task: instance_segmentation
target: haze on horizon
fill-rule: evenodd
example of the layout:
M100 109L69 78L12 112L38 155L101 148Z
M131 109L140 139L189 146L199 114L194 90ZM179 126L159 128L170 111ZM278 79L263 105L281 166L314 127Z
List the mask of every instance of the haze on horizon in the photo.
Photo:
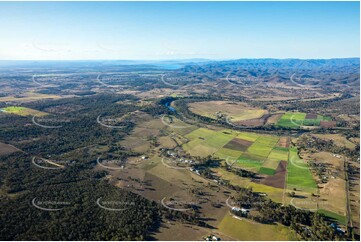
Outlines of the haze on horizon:
M140 60L189 59L197 58L216 59L259 58L332 58L359 57L360 49L360 7L359 2L0 2L0 26L1 30L0 47L0 60L94 60L115 59Z

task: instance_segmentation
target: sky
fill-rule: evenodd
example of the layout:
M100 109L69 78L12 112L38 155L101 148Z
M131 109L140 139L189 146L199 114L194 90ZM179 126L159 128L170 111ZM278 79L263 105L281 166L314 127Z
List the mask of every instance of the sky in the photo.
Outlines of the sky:
M329 58L360 57L360 2L0 2L0 60L104 60L109 59L138 60L189 59L197 58L216 59L259 58Z

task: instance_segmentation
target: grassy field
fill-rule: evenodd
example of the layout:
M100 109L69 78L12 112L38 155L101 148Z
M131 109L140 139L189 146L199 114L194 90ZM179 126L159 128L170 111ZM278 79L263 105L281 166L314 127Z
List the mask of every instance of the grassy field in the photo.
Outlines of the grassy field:
M186 137L186 138L191 140L198 139L204 139L215 134L217 132L204 128L199 128L184 136Z
M245 241L279 241L296 240L295 234L288 228L279 224L273 225L256 223L248 220L235 218L227 214L219 225L219 230L224 233L238 240Z
M244 132L240 132L237 136L237 138L243 139L245 140L252 141L252 142L257 140L257 139L260 135L256 133Z
M237 161L237 166L239 166L242 168L249 169L255 172L259 172L257 171L262 167L263 163L263 162L259 160L259 157L251 156L250 156L247 154L243 154Z
M203 128L199 128L184 136L190 141L182 146L184 150L191 154L193 156L199 156L204 157L215 154L219 150L226 144L236 136L236 133L232 132L220 131L215 131ZM239 152L235 151L233 155L237 155ZM222 157L218 157L226 159L223 154ZM228 153L233 153L231 152L228 150ZM221 151L218 155L223 153ZM227 150L222 150L226 152Z
M235 135L231 133L229 134L227 134L223 132L217 132L217 134L212 136L208 137L204 143L204 145L207 145L216 148L222 147L228 143L231 140L235 137Z
M3 112L17 115L22 116L44 116L48 114L44 112L43 112L28 108L24 107L16 106L8 106L10 107L2 108L1 111Z
M261 118L266 112L266 110L258 109L253 109L249 110L245 110L241 113L233 116L231 116L230 120L233 122L242 121L246 120L253 119Z
M331 121L331 118L320 115L319 116L318 114L316 118L309 118L311 119L306 118L307 113L295 112L285 112L287 113L283 114L276 124L276 126L291 128L297 128L301 126L318 126L320 125L320 121Z
M346 225L347 223L347 217L330 211L322 209L319 209L318 212L338 222L341 224Z
M263 157L266 158L270 153L273 148L277 143L279 139L279 137L273 136L260 136L248 149L247 151L251 154L255 154Z
M207 101L205 102L200 102L190 103L189 106L190 111L199 115L204 116L215 119L217 119L217 114L222 114L229 117L232 122L241 121L252 119L256 119L262 117L268 111L261 109L252 107L245 103L240 102L220 101Z
M279 120L276 125L279 126L283 127L296 128L303 124L302 123L307 114L303 113L293 113L289 112L291 113L285 113Z
M255 172L259 172L261 167L263 168L261 173L270 175L274 174L280 161L283 160L288 161L288 148L277 147L279 139L279 136L273 136L247 132L240 132L228 130L223 130L215 131L203 128L200 128L191 132L185 136L189 141L182 146L185 151L194 156L199 156L204 157L210 155L226 160L229 158L230 162L237 161L234 165L238 167L251 170Z
M260 174L270 175L274 175L276 171L274 170L276 169L269 168L264 166L260 168L259 171Z
M226 158L232 159L236 159L242 155L243 153L242 151L234 150L232 149L222 148L218 150L214 155L222 159L228 159Z
M317 188L316 182L313 178L311 171L309 169L308 165L304 160L300 159L297 153L297 148L290 148L290 153L289 160L287 168L288 174L287 183L288 187L293 188L299 188L306 191L314 192Z
M59 99L67 96L61 96L48 94L44 94L33 92L25 92L27 93L23 93L21 97L12 96L0 97L0 102L14 102L18 101L23 103L26 102L30 102L45 99ZM68 97L72 97L70 94Z

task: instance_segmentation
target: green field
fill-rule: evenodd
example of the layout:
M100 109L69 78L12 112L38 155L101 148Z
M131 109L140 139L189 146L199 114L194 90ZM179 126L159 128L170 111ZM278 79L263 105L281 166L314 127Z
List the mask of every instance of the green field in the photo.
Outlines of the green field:
M221 148L214 154L215 156L220 158L223 159L228 159L226 158L232 159L236 159L242 155L244 153L241 151L225 148Z
M191 132L185 136L189 141L182 146L186 152L193 156L205 157L211 155L228 161L237 167L268 175L274 175L281 160L288 161L288 148L277 147L278 143L280 137L276 136L245 132L240 132L229 130L214 131L203 128L200 128ZM231 141L235 142L233 146L225 146ZM237 138L236 141L232 139Z
M226 144L237 135L232 132L218 131L214 131L207 129L203 128L199 128L184 136L191 141L183 145L183 149L193 156L198 156L205 157L209 155L212 155L222 148ZM218 158L227 158L223 156ZM236 155L239 152L235 151ZM227 150L224 151L227 152Z
M24 107L14 106L10 106L8 107L2 108L0 111L7 113L13 114L21 116L44 116L48 114L44 112L43 112L28 108Z
M266 167L262 167L259 169L259 173L261 174L270 175L274 175L276 171L275 170L275 169L270 168Z
M256 157L249 156L249 154L242 154L237 161L237 165L238 165L243 168L250 169L258 171L262 166L263 165L263 161L261 161Z
M319 213L324 215L340 223L341 224L346 225L347 223L347 217L330 211L322 209L319 209L318 211Z
M288 174L287 181L287 185L291 188L299 188L306 191L313 192L317 189L317 186L315 181L309 168L307 163L303 160L299 158L297 148L290 148L290 152L289 161L287 166Z
M236 136L233 134L226 134L223 132L217 132L217 134L215 135L213 135L207 138L204 143L205 145L209 145L209 146L217 148L222 147L227 144L230 140L231 140Z
M242 132L238 134L237 137L238 138L243 139L248 141L252 141L252 142L256 140L257 140L257 137L258 139L260 135L256 133Z
M273 225L269 224L263 224L259 223L251 222L245 219L239 220L241 219L234 218L227 214L219 225L219 230L224 233L232 237L237 240L242 241L280 241L297 240L295 233L288 228L282 225L276 224Z
M290 128L297 128L301 126L318 126L320 125L320 121L331 121L331 118L320 115L317 115L317 118L313 119L306 119L306 113L296 112L286 112L286 113L282 115L282 116L277 123L276 126Z
M265 158L267 158L273 148L277 143L279 139L279 137L273 136L261 136L248 148L247 152L251 153L252 154L256 154Z
M215 134L217 132L204 128L199 128L184 136L188 139L192 140L201 138L204 139Z
M283 148L287 150L286 151L282 150L281 150L274 148L271 152L268 157L270 159L278 160L280 161L282 160L287 161L288 159L288 150L287 148Z

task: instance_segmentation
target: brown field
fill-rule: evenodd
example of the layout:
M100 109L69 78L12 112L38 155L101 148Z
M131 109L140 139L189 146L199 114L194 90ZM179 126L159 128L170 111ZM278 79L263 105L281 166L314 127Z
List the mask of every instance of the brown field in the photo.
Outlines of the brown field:
M202 217L209 219L208 223L216 227L227 212L228 208L225 203L228 196L223 193L224 189L211 184L211 182L185 168L181 170L168 168L161 162L161 158L157 156L153 156L146 160L138 159L132 162L127 163L124 169L115 171L109 171L116 186L128 189L145 197L159 203L165 197L167 202L171 198L177 201L184 201L195 204L200 207L198 211ZM202 191L207 196L198 195L192 192L194 190ZM214 203L219 204L219 208L213 206Z
M285 178L287 171L286 166L287 168L287 162L285 161L280 161L280 162L276 170L276 173L272 176L266 176L260 180L256 182L258 182L265 185L283 189L285 186Z
M290 142L290 138L288 137L284 137L286 136L280 138L278 143L277 146L284 148L289 148Z
M319 190L320 194L319 209L323 209L331 211L341 215L346 216L346 193L345 189L346 185L345 180L338 178L334 178L336 179L331 178L328 183L324 184L322 184L320 189Z
M255 127L264 125L266 119L265 118L262 118L258 119L252 119L240 121L233 122L237 125L240 125L252 127Z
M344 163L343 158L338 158L334 157L332 153L328 152L319 152L311 154L307 153L303 156L306 160L312 160L318 163L323 163L329 165L328 170L333 172L331 174L327 173L326 175L328 178L328 182L319 184L319 194L321 195L318 201L319 207L321 209L325 209L344 216L346 215L346 195L345 186L346 188L345 178Z
M345 147L351 149L355 148L355 144L350 141L346 139L346 137L340 134L313 134L312 136L319 138L326 141L333 141L334 144L341 147Z
M162 147L171 149L176 147L177 145L177 144L171 137L167 136L163 136L159 138L158 141Z
M305 119L317 119L317 114L311 113L307 113L305 117Z
M19 149L11 145L0 142L0 156L7 155L8 155L15 152L20 151Z
M246 151L249 146L253 144L254 143L243 139L235 138L234 138L223 147L226 148L235 150Z
M255 108L245 103L240 102L220 101L207 101L205 102L200 102L190 103L189 106L190 111L197 114L215 119L217 119L217 113L220 113L224 115L229 116L232 122L237 122L247 120L259 119L268 112L265 110Z
M0 102L22 102L22 103L35 101L45 99L57 99L69 97L74 97L74 95L61 96L55 95L42 94L33 92L30 91L30 92L23 93L20 97L12 96L4 97L0 97Z
M127 136L124 141L119 142L119 144L127 148L136 152L146 153L150 148L151 146L149 141L142 139L138 137Z
M273 124L277 123L280 118L282 117L283 113L279 113L281 114L273 114L269 117L268 118L266 122L266 124Z
M334 121L320 121L320 125L321 127L330 128L336 127L336 122Z

